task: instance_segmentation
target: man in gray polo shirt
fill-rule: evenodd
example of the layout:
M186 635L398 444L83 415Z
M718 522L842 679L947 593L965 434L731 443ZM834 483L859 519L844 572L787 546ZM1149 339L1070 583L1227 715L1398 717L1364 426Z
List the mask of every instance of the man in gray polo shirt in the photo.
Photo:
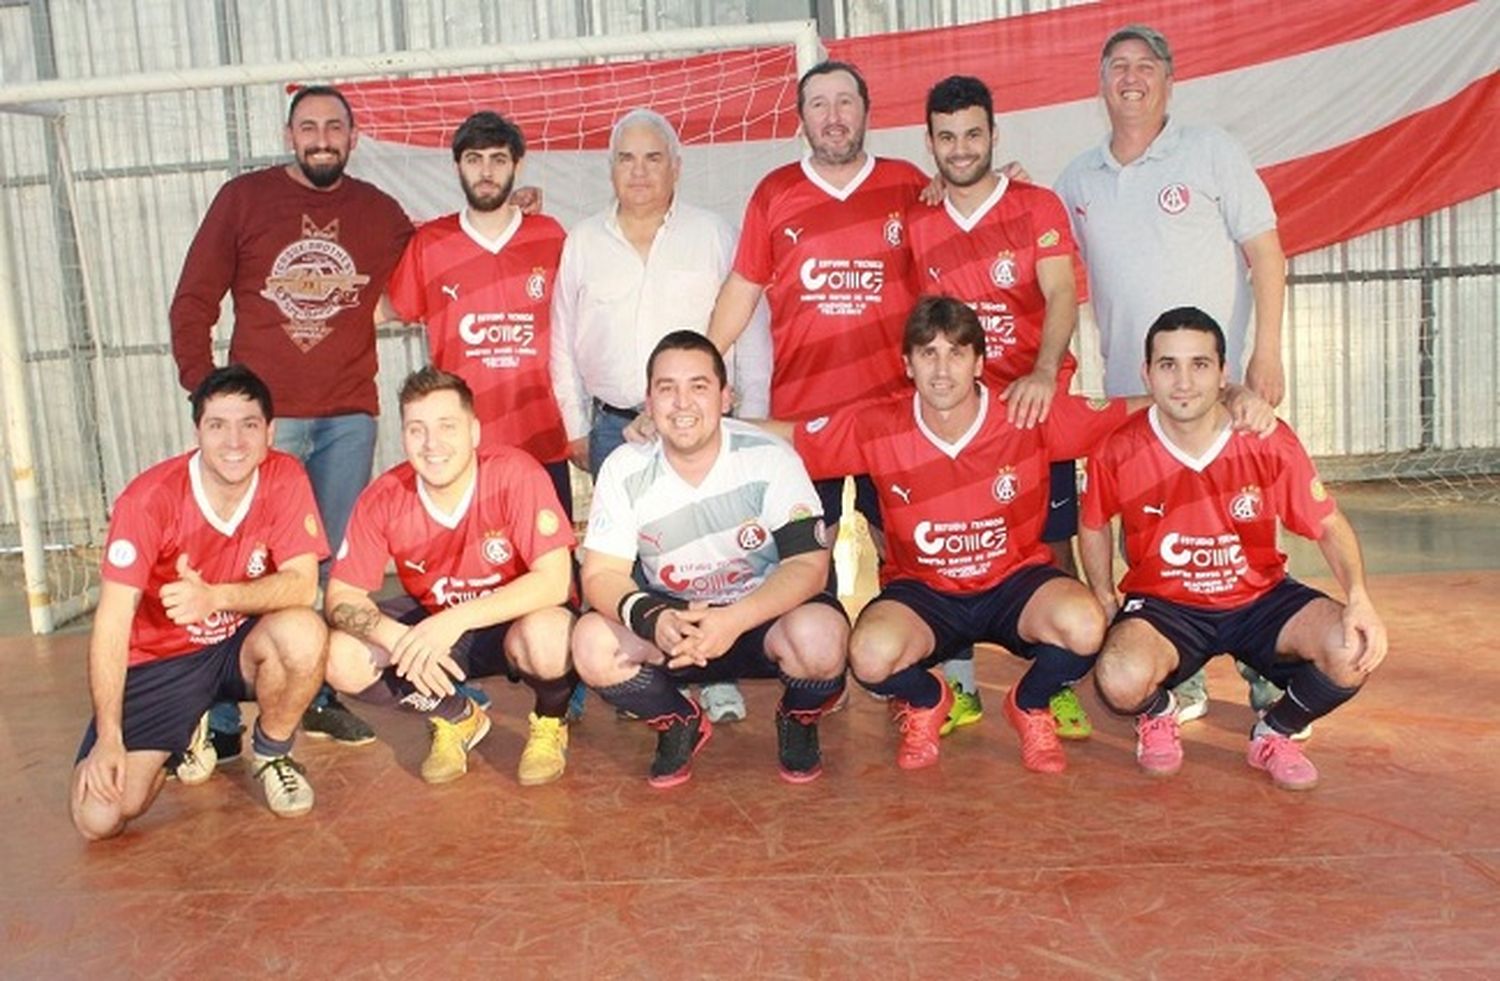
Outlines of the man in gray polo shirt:
M1224 326L1230 372L1274 406L1282 401L1285 383L1280 345L1286 269L1271 198L1242 147L1218 127L1186 125L1168 116L1174 63L1166 37L1150 27L1132 24L1114 32L1103 46L1100 70L1101 94L1112 126L1107 140L1071 161L1054 188L1066 205L1086 264L1105 365L1105 394L1111 397L1141 394L1140 355L1147 329L1163 310L1190 304L1206 311ZM1201 673L1177 689L1182 720L1200 717L1208 706ZM1270 705L1280 693L1257 676L1252 679L1252 706Z

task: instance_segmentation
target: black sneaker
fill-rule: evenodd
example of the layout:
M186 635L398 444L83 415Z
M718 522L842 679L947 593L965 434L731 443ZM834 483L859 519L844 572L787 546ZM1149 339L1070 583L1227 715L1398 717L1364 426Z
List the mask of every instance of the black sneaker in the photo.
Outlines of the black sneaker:
M210 740L217 756L217 764L221 766L226 763L240 758L243 751L243 734L245 728L241 727L231 732L223 732L213 729L209 729Z
M648 724L658 730L658 743L647 782L652 786L661 789L674 787L690 780L692 759L712 735L712 724L695 705L694 715L686 718L674 715L651 720Z
M822 773L818 726L820 711L806 712L787 712L778 707L776 719L779 753L780 776L788 782L796 784L811 782L819 777Z
M372 728L348 709L331 694L323 705L313 704L305 711L302 722L302 729L308 736L316 738L330 738L342 744L352 746L366 745L375 741L376 737Z

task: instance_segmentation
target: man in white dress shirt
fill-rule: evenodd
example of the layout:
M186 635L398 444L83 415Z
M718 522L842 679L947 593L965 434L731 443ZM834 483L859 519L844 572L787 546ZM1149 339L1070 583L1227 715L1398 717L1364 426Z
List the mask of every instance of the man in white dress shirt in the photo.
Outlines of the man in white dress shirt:
M652 110L636 108L618 119L610 138L610 165L615 204L574 226L564 247L553 302L552 377L574 464L596 476L605 458L624 441L623 431L644 405L647 358L660 339L678 328L705 332L717 294L733 263L736 230L719 214L684 203L675 192L681 172L680 142L668 120ZM768 416L771 355L768 312L762 303L749 329L726 358L742 415L757 418ZM700 698L712 722L742 720L746 708L734 682L704 685Z

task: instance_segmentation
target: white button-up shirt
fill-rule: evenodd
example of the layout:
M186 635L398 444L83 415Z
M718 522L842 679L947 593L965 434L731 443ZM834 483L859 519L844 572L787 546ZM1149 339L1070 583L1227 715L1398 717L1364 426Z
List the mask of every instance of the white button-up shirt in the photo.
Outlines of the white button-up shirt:
M589 433L592 398L623 409L642 405L645 397L645 369L648 356L662 337L678 328L706 332L717 294L732 266L737 238L733 227L716 213L674 200L644 260L620 228L614 207L585 219L570 231L561 259L552 308L552 379L568 438L573 441ZM739 394L739 414L747 418L763 418L768 414L771 349L768 312L762 300L750 324L727 357L731 380Z

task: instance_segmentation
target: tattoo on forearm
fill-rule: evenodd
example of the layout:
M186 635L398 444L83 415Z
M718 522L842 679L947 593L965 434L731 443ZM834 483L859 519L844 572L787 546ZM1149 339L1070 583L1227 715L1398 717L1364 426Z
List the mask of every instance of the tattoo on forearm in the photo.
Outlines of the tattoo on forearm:
M363 640L372 639L374 630L380 619L379 609L348 603L340 603L333 610L330 616L331 623L337 628Z

